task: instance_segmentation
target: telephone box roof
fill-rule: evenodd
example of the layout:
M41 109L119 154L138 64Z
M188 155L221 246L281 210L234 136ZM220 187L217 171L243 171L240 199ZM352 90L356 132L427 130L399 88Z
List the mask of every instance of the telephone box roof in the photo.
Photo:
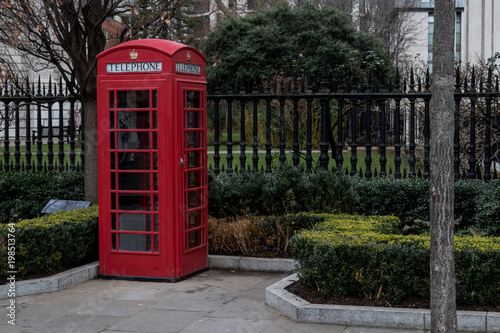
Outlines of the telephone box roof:
M173 41L161 39L142 39L138 40L134 40L125 42L117 45L109 49L104 51L97 55L97 60L109 54L123 49L138 48L148 49L153 50L166 55L170 57L179 51L184 49L188 49L192 52L196 52L205 62L204 56L196 49L186 45Z

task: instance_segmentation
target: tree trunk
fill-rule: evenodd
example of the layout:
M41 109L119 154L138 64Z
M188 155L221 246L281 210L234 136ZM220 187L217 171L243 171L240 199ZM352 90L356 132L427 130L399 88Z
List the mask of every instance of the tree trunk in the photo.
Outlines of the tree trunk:
M454 258L454 182L453 159L454 119L454 52L455 0L437 0L435 6L435 23L433 53L433 74L430 127L431 131L431 140L430 163L431 172L430 183L430 206L431 238L430 261L431 333L448 333L457 331L455 269Z
M86 201L91 201L93 205L98 205L98 168L97 139L97 103L96 98L87 98L82 100L84 115L84 173L84 192Z

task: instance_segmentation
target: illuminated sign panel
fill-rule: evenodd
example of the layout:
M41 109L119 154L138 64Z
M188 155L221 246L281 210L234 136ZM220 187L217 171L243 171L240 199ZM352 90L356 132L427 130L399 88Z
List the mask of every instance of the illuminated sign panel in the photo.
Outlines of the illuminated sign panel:
M107 63L106 68L107 73L116 73L139 72L162 72L162 62L137 62L133 63Z
M176 62L176 71L179 72L191 74L195 74L200 75L201 73L201 66L199 65Z

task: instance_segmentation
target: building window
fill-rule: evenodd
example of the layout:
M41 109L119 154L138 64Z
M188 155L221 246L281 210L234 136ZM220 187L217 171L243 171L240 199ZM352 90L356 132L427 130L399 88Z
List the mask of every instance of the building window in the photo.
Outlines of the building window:
M455 41L455 55L456 59L455 60L458 66L461 62L461 19L462 13L457 11L456 16L456 29L455 34L456 32Z
M434 15L433 13L429 13L428 20L428 64L429 72L432 73L432 69L433 51L433 43L434 23Z
M456 15L455 38L455 62L460 65L461 59L461 27L462 17L461 12L457 12ZM428 21L428 64L429 72L432 73L433 49L433 44L434 22L434 14L429 12Z

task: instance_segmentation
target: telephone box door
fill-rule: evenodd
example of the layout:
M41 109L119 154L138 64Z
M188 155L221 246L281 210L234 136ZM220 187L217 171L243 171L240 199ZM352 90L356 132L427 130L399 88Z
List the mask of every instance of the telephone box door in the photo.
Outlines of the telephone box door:
M101 236L108 237L108 241L102 242L101 255L102 265L101 274L112 276L133 276L164 277L167 269L166 246L170 239L165 221L169 218L159 208L161 197L159 190L159 184L169 168L164 152L167 147L160 154L158 123L158 105L164 105L165 87L164 81L140 82L136 85L119 83L104 83L98 93L100 98L108 107L108 112L99 112L99 171L109 170L109 177L100 177L101 209L109 215L100 228ZM160 164L163 172L158 172Z
M182 152L181 174L182 183L181 188L183 201L182 208L182 239L180 243L182 247L181 274L186 275L205 268L207 265L207 181L206 131L206 87L202 84L179 82L179 109L183 113L181 128L183 129Z

